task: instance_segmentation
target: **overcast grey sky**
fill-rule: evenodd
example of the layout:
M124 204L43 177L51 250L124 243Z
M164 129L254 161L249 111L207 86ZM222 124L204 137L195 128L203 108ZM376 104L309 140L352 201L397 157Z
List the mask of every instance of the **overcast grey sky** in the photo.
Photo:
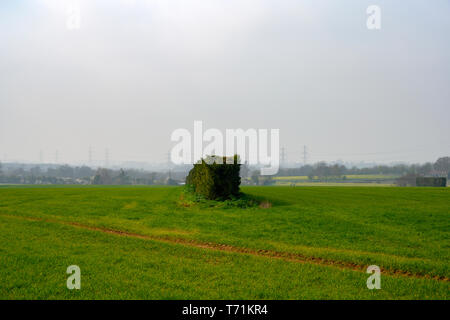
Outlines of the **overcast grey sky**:
M289 161L300 160L303 144L308 146L311 163L319 160L370 161L382 162L399 161L416 162L433 161L450 153L450 2L445 0L423 1L349 1L205 0L1 0L0 5L0 158L37 161L42 149L45 161L53 162L55 150L59 150L59 162L73 163L87 160L89 144L93 147L93 159L104 160L105 148L109 148L111 160L165 161L168 150L175 144L170 141L170 133L177 128L193 129L193 120L203 120L205 128L280 128L280 145L286 147ZM368 30L366 9L371 3L381 7L381 30ZM69 29L67 8L70 3L80 4L80 29Z

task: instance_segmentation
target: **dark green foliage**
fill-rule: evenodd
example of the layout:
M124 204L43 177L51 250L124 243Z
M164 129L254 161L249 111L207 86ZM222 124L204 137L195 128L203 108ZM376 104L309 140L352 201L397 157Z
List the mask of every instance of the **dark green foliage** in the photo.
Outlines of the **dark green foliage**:
M429 187L446 187L446 185L447 181L445 177L417 177L416 180L416 186Z
M177 202L179 206L184 207L188 207L195 206L199 208L206 209L204 208L227 209L238 208L243 209L250 208L254 208L259 206L261 202L266 201L260 197L250 195L240 192L238 196L230 196L230 198L222 201L210 200L206 198L202 195L195 192L192 185L186 185L181 194L180 198Z
M240 165L238 162L238 156L236 155L232 158L232 163L231 163L227 163L227 159L230 162L230 158L224 157L221 158L212 156L205 159L202 159L200 163L194 164L194 168L189 173L186 179L186 184L192 186L194 192L210 200L223 200L230 199L233 197L240 197L239 187L241 182L240 173Z

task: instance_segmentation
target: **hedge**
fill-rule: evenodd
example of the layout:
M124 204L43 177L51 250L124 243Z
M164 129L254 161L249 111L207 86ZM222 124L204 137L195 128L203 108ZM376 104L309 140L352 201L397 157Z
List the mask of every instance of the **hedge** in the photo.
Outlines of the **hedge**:
M429 187L446 187L447 181L448 180L444 177L417 177L416 180L416 186Z

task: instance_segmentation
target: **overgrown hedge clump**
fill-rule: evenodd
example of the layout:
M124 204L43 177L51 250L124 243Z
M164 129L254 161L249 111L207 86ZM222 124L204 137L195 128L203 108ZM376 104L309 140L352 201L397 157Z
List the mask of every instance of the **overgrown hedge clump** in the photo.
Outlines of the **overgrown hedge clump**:
M241 182L240 173L240 165L238 162L238 156L236 155L231 158L223 157L219 158L215 156L210 156L205 159L201 159L201 163L194 164L186 179L186 184L192 187L194 192L201 195L207 199L212 200L224 200L239 197L240 193L239 187ZM227 161L233 163L227 163Z
M416 180L416 186L429 187L446 187L446 185L447 181L445 177L417 177Z

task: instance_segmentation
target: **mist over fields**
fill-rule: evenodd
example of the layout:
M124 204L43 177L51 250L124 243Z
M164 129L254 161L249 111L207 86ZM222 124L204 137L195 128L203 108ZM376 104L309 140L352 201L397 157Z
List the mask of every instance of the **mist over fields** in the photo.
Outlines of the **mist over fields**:
M366 25L368 1L281 1L145 1L90 1L31 0L27 1L3 1L0 5L0 161L84 163L91 157L96 163L127 161L147 163L164 163L171 146L170 135L177 127L192 130L194 120L202 120L207 128L280 128L280 146L285 146L288 162L302 162L303 145L308 147L308 162L333 161L384 163L399 162L417 163L432 162L449 153L450 141L449 111L450 55L448 1L410 1L406 2L377 1L383 13L381 30L368 30ZM68 29L67 24L67 7L74 2L80 6L80 29Z

